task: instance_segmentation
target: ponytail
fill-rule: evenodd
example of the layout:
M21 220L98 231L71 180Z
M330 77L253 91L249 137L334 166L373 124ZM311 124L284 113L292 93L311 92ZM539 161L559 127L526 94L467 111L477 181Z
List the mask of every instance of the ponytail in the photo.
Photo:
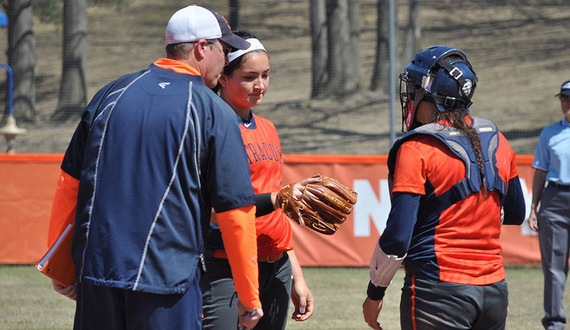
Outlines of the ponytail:
M482 146L480 138L478 134L472 127L468 125L464 118L468 117L471 118L464 109L454 110L454 111L439 113L439 118L449 122L451 126L460 130L464 132L469 139L476 156L477 162L478 167L481 179L481 188L484 197L486 197L488 188L486 183L484 167L483 161L483 157Z

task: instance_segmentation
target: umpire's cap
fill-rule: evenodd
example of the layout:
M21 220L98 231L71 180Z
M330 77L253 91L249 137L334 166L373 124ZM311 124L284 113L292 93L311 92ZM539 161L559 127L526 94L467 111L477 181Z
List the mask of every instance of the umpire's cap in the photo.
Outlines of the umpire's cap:
M563 95L570 96L570 80L565 82L561 85L561 89L560 93L559 93L554 96L558 97L561 95Z

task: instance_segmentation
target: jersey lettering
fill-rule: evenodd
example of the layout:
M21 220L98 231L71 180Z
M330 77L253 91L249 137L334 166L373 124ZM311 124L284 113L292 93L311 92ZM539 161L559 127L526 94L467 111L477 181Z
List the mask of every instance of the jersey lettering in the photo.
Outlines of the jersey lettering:
M272 144L263 142L264 143L249 143L245 144L246 152L247 150L248 161L250 165L256 162L269 160L279 162L281 161L281 154L280 147Z

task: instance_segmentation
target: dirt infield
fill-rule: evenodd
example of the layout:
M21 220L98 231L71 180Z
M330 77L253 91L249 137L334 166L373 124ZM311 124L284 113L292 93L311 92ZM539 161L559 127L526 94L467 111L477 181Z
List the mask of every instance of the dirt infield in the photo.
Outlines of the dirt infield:
M559 102L553 97L563 80L570 79L570 33L570 4L559 1L530 1L510 2L427 0L422 3L421 25L423 26L421 48L436 44L446 44L465 50L479 76L479 83L471 113L494 120L508 138L517 153L532 154L540 128L560 118ZM345 102L309 101L311 81L310 69L309 1L263 1L241 0L240 26L256 33L269 51L272 63L271 84L265 103L255 111L274 121L282 139L284 153L321 154L386 154L390 146L390 103L386 94L369 92L367 88L374 59L376 0L362 0L361 40L362 44L361 92ZM163 56L163 39L164 27L170 15L188 2L184 1L157 2L148 0L130 0L122 7L89 7L88 66L87 78L90 98L102 85L123 74L144 68L155 59ZM62 124L50 122L48 118L56 108L61 70L61 26L36 21L35 25L37 60L37 89L36 104L40 121L36 124L18 121L18 125L27 129L28 133L15 139L16 151L30 153L63 153L77 122ZM228 14L228 0L194 1ZM403 26L407 19L407 1L398 1L398 23ZM395 102L396 117L395 130L400 132L399 103ZM409 59L398 59L398 74ZM7 146L2 140L0 150ZM0 41L6 43L4 35Z

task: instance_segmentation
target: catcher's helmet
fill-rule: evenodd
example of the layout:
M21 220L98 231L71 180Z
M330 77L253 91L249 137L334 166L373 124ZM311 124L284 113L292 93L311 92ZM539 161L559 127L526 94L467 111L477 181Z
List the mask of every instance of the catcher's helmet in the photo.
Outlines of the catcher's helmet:
M400 98L402 107L403 123L408 131L412 127L417 107L423 99L434 103L439 112L451 111L458 109L464 109L468 111L477 81L477 77L470 64L464 52L458 49L446 46L433 46L414 55L412 61L400 76ZM452 60L445 60L451 56Z

